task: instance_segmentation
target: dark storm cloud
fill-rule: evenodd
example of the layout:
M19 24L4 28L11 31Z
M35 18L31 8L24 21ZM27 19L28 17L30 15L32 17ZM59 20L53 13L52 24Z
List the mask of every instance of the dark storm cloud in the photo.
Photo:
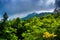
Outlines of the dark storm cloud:
M60 0L56 0L55 2L58 7L60 7Z
M3 12L6 12L10 15L12 15L24 13L25 14L29 12L38 11L45 10L49 10L54 8L54 2L56 1L52 0L0 0L0 10L1 8Z

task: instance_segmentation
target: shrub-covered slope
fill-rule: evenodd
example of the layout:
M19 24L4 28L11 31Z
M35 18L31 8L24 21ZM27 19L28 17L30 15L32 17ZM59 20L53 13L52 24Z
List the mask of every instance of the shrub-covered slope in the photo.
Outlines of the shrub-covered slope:
M5 39L10 40L20 40L18 39L23 40L60 40L60 14L59 16L60 13L53 13L55 14L51 14L46 16L38 17L34 17L26 20L22 20L19 18L14 19L10 20L6 20L8 19L5 17L9 17L5 14L6 15L2 18L4 19L0 21L0 40L7 40Z

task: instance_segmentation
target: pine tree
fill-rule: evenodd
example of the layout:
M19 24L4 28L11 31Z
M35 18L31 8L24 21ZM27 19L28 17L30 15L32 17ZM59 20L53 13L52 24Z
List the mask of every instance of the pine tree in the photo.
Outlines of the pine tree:
M8 18L8 16L6 12L5 12L3 16L3 22L6 22Z
M3 19L1 24L0 25L0 29L3 30L4 29L4 25L5 25L8 18L8 16L6 12L5 12L3 16Z

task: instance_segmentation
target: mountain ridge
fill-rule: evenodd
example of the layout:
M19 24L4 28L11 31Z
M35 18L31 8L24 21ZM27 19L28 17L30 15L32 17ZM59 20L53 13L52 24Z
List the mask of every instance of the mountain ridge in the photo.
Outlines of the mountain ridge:
M44 16L50 14L52 14L52 12L43 12L38 14L38 13L33 12L33 13L30 14L23 18L22 19L24 20L35 17L36 16L37 17Z

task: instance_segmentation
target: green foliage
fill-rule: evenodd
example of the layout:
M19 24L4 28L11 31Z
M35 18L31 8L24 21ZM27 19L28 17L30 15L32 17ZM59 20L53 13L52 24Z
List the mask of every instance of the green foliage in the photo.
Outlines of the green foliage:
M0 40L19 40L20 39L20 40L60 40L60 15L58 15L59 13L58 14L54 14L52 15L52 14L50 14L46 16L46 15L41 17L34 17L26 20L21 20L19 17L15 19L12 19L12 20L7 20L8 16L6 13L3 15L3 20L0 21ZM45 33L47 33L45 34ZM57 15L57 16L56 15ZM4 20L4 21L3 20ZM51 36L52 35L52 36Z

